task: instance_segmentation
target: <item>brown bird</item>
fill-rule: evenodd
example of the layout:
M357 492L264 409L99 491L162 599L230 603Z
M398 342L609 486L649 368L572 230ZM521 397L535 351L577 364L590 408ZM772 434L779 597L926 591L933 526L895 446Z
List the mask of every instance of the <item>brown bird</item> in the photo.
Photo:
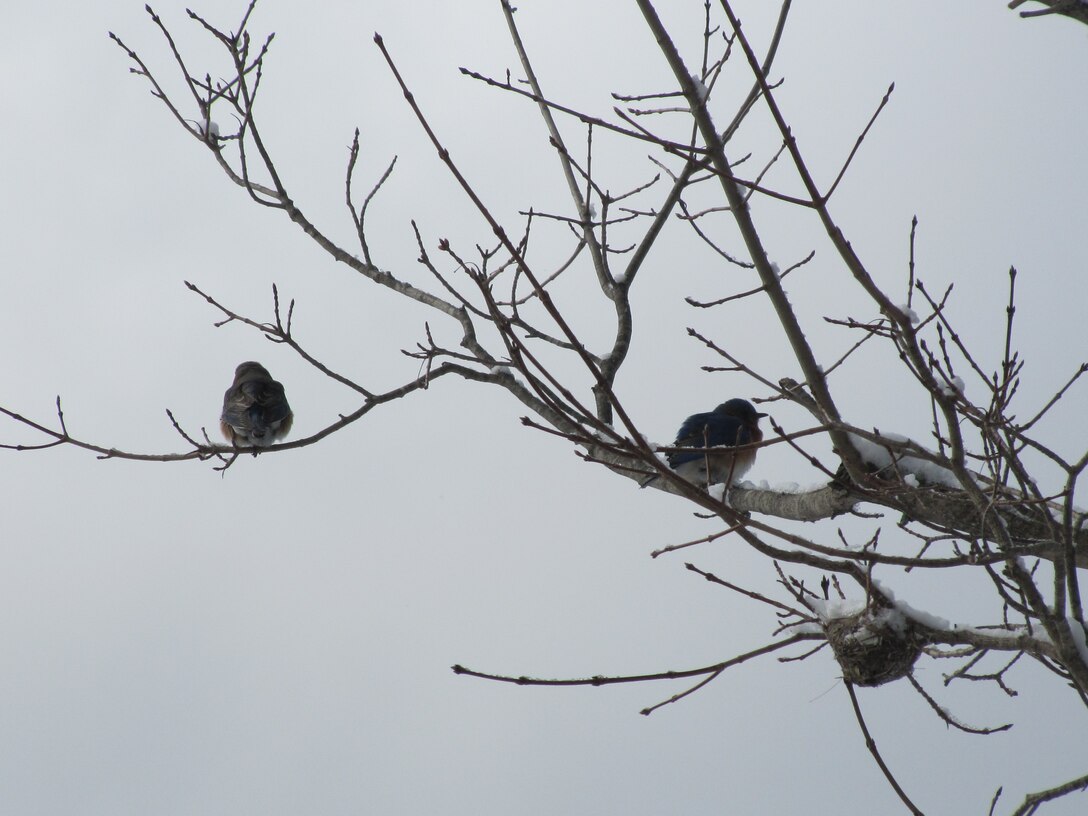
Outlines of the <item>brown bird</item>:
M293 413L286 399L282 384L274 380L266 369L259 363L250 361L239 365L236 369L233 383L225 393L221 418L221 429L227 440L238 447L267 447L285 436L290 430L293 420Z

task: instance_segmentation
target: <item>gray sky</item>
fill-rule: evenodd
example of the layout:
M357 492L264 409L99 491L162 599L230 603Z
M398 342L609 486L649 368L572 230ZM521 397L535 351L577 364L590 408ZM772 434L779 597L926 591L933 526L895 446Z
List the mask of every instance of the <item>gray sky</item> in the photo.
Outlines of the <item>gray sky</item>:
M771 590L771 566L729 541L651 561L649 551L712 531L681 502L579 461L568 446L519 426L523 409L501 393L447 378L313 447L238 462L223 479L207 465L102 462L74 449L0 456L7 498L0 547L0 812L7 814L578 814L898 812L899 804L868 757L830 654L782 667L771 659L734 669L688 700L642 718L637 711L686 687L662 683L594 689L520 688L453 676L450 664L543 677L638 673L706 665L768 642L774 617L685 571L683 561ZM167 114L105 34L112 29L173 82L168 52L138 1L106 0L62 8L26 3L6 10L0 49L5 84L0 262L0 404L49 423L58 392L72 434L129 451L166 452L184 447L164 415L169 407L187 429L213 428L235 364L258 358L286 385L301 437L355 408L351 395L243 326L212 327L218 315L182 286L188 279L251 317L270 318L272 282L296 301L295 332L314 356L379 391L411 379L417 364L399 353L422 338L425 319L448 340L455 328L338 268L278 213L253 206ZM1060 18L1022 22L1000 2L960 4L841 2L797 5L779 57L780 99L821 183L828 183L891 81L897 89L831 206L877 281L904 296L910 216L919 215L918 272L934 292L955 281L952 316L989 368L999 359L1009 264L1020 269L1018 342L1029 362L1022 388L1026 415L1085 358L1085 161L1088 29ZM379 30L429 117L489 205L515 223L518 209L571 210L535 108L460 77L459 65L498 75L517 65L496 3L266 3L251 22L254 32L276 31L258 114L296 202L335 238L350 241L342 178L353 127L362 128L362 178L376 178L396 153L398 169L373 206L374 259L409 280L425 282L409 220L415 217L431 250L443 236L468 253L489 234L427 145L370 38ZM1016 728L988 739L948 731L904 682L860 694L871 728L890 766L926 813L983 813L999 784L1004 805L1084 771L1080 712L1058 681L1029 666L1009 678L1022 694L1011 701L992 688L942 688L942 666L923 660L918 675L963 721ZM649 437L667 442L684 416L733 396L765 396L754 383L699 372L714 361L683 332L694 324L774 378L798 374L762 305L693 315L682 296L718 297L747 283L674 224L651 256L635 301L638 331L619 395ZM671 90L670 74L632 3L523 2L517 16L547 92L571 105L609 115L612 92ZM820 316L873 317L804 213L764 202L755 211L771 254L784 267L816 248L816 260L789 284L817 350L832 359L853 341ZM929 410L892 358L863 355L832 384L851 421L925 438ZM646 148L599 140L598 170L614 192L649 179ZM964 587L937 576L908 600L936 614L969 621L986 587ZM195 67L222 74L222 60L176 2L156 5ZM1073 393L1042 436L1069 453L1081 446L1085 393ZM763 453L750 479L808 484L819 476L781 449ZM699 49L701 3L666 18L690 59ZM591 340L607 309L580 301L575 277L565 290L573 319ZM747 32L762 44L770 21L763 3L741 5ZM244 6L218 1L195 8L229 28ZM767 151L769 129L755 121L733 151ZM723 93L744 94L750 77L738 62L723 75ZM44 442L11 423L0 423L0 442ZM542 232L542 257L563 255L562 231ZM1050 807L1048 814L1083 813L1084 797ZM807 418L776 406L776 420L799 429Z

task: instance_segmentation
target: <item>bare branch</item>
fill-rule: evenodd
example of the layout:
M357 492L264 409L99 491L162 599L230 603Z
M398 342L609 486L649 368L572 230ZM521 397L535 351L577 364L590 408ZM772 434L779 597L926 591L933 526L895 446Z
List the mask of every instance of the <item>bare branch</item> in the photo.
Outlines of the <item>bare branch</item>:
M875 742L868 729L861 711L853 685L848 682L844 683L850 698L857 721L864 737L866 746L883 774L909 811L916 816L924 816L920 810L916 807L895 778L881 756Z

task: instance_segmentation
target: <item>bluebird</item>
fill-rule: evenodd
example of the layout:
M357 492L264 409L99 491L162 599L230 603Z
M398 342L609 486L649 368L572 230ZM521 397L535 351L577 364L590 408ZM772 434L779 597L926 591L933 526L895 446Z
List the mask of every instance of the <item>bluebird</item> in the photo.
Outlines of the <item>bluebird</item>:
M668 465L681 477L696 484L737 483L751 467L756 457L756 448L735 452L727 449L759 442L764 438L757 421L767 414L758 412L748 400L734 398L720 405L710 412L693 414L683 422L677 434L673 447L716 448L710 452L698 451L686 452L674 451L667 454ZM644 487L659 477L656 474L640 483ZM707 472L707 460L711 466L709 476Z
M226 439L236 446L255 447L266 447L289 433L293 419L293 414L285 396L283 385L272 379L268 371L259 363L250 361L240 364L236 369L233 383L225 393L221 421L221 429Z

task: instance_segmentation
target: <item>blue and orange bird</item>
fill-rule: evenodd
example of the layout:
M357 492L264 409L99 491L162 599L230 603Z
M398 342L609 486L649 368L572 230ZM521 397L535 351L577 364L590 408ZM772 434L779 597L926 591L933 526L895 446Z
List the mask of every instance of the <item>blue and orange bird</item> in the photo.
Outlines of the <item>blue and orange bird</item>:
M753 465L757 450L753 448L737 452L729 449L760 442L764 438L757 421L767 414L758 412L748 400L735 398L719 405L711 412L692 414L682 423L673 446L704 449L715 448L708 451L672 451L667 454L668 465L681 477L696 484L737 483ZM640 483L644 487L658 478L656 474Z
M250 361L237 366L232 386L225 392L221 420L221 429L227 440L237 447L268 447L288 433L293 421L293 414L285 396L284 386L272 378L268 371L259 363Z

